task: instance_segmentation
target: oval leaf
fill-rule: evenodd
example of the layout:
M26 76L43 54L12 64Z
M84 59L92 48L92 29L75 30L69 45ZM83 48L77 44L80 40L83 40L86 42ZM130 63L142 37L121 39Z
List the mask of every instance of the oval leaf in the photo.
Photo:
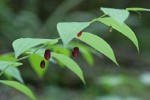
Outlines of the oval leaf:
M42 78L44 75L48 67L48 61L44 61L46 62L45 68L43 69L40 67L40 63L43 59L44 58L39 55L35 54L34 54L30 56L29 59L30 62L32 67L36 73L39 77L40 78Z
M128 17L129 16L129 12L127 10L121 9L107 8L105 8L101 7L100 9L106 14L113 18L115 20L119 23L123 23Z
M119 24L118 22L111 18L99 18L98 20L103 23L109 26L113 26L111 27L115 29L130 39L135 45L139 53L139 48L138 41L135 34L127 25L123 23L124 24Z
M83 82L85 85L85 80L84 79L82 70L80 68L77 63L72 60L72 59L65 55L56 53L53 52L52 54L52 58L53 57L61 62L65 65L67 66L65 67L67 67L77 75Z
M87 32L83 32L81 37L77 38L80 40L84 42L97 50L103 54L110 59L116 64L118 65L118 63L117 62L113 51L109 44L101 38L93 34Z
M14 81L0 80L0 83L7 85L16 89L23 93L29 97L33 100L37 100L36 99L32 92L29 88L22 84L18 82Z
M76 37L78 33L88 26L89 26L90 23L88 22L62 22L57 24L57 29L61 38L64 45L65 46L75 37Z
M14 78L23 83L23 80L19 71L16 67L17 66L19 66L23 64L21 63L16 62L4 61L0 61L0 69L2 72L3 70L5 74L7 74ZM4 70L6 67L7 69L5 71Z
M131 11L150 11L150 9L142 8L135 7L133 8L126 8L126 10Z
M89 51L84 48L79 47L83 57L90 66L93 66L94 64L94 59L92 55Z
M54 44L58 42L58 39L40 39L26 38L21 38L16 40L15 40L12 45L13 45L14 50L15 52L15 56L16 58L21 54L27 50L31 48L40 44Z
M3 73L7 74L16 79L22 83L24 83L19 70L15 67L13 66L9 66L5 72Z
M0 65L2 69L3 66L4 68L10 65L15 66L17 66L15 67L19 66L23 64L18 62L4 61L0 61Z

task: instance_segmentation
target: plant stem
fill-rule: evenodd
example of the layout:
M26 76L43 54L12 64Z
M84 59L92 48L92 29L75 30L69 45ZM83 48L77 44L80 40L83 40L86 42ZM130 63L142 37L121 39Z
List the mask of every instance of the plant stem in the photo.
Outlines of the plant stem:
M34 51L33 52L32 54L22 57L16 60L17 61L23 60L34 54L35 54L35 52L44 47L49 44L45 44L41 46Z
M100 18L105 17L107 14L105 14L99 17Z
M32 54L22 57L16 60L17 62L21 60L23 60L27 58L33 54L36 54L34 53L48 44L45 44L35 50ZM5 70L2 70L2 73L1 71L0 76L5 72L10 65L8 65L8 66L3 69Z
M96 21L100 18L104 17L108 14L105 14L101 16L92 20L90 23L92 23Z
M5 70L2 70L2 73L1 71L0 76L5 72L10 65L8 65L8 66L3 69Z
M26 56L20 58L15 61L18 61L23 60L29 57L30 55ZM32 54L31 53L31 55L32 55Z
M32 54L33 54L40 49L41 49L49 44L45 44L41 46L35 50Z

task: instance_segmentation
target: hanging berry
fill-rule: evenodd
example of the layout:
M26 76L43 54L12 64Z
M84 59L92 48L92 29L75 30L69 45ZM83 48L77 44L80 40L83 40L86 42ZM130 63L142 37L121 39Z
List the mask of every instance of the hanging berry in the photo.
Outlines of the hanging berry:
M74 47L72 52L72 56L75 57L77 57L79 54L79 48L78 47Z
M82 31L80 31L77 35L79 38L82 34Z
M40 64L40 67L43 68L45 67L45 61L43 59Z
M74 47L73 50L78 52L79 54L79 48L78 47Z
M47 60L49 60L51 56L51 53L49 49L47 49L46 51L45 49L44 58Z

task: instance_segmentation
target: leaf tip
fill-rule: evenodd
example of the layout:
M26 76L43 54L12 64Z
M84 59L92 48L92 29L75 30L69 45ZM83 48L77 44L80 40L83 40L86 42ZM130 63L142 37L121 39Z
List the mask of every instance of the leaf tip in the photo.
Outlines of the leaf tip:
M139 55L140 50L138 45L137 44L137 49Z
M120 67L117 61L113 62L119 67Z

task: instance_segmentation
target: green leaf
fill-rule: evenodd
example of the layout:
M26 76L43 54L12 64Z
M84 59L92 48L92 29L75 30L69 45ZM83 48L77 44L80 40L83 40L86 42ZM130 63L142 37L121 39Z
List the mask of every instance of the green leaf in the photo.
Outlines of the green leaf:
M34 95L30 89L24 85L18 82L14 81L0 80L0 84L1 83L5 85L7 85L16 89L23 93L29 97L33 100L37 100L36 99Z
M16 68L16 66L19 66L22 65L22 63L18 63L18 62L0 61L0 69L3 72L4 71L4 73L10 75L12 77L23 83L23 81L21 75L18 69ZM7 68L7 69L6 68ZM6 69L6 70L5 69ZM5 70L5 71L4 70Z
M70 54L71 54L69 49L67 48L63 48L65 47L61 44L56 44L58 45L51 45L47 47L54 52L60 53L66 55L66 56L70 56Z
M9 66L9 68L7 68L7 70L3 73L5 73L16 79L22 83L24 83L19 70L15 67L13 66Z
M61 44L56 44L58 45L50 45L48 48L54 52L60 53L66 55L66 56L70 56L71 55L71 51L67 48L63 48L65 47ZM61 62L59 61L56 62L60 65L59 66L63 68L64 67L66 66Z
M7 61L14 61L18 60L14 57L13 53L9 53L1 55L0 56L0 60Z
M84 79L82 70L80 68L77 63L72 60L72 59L65 55L52 52L51 55L53 57L61 62L65 65L67 66L65 67L67 67L77 75L83 82L85 85L85 80Z
M131 11L150 11L150 9L142 8L134 7L132 8L126 8L126 10Z
M45 68L43 70L40 66L40 62L43 60L43 56L42 58L41 56L37 54L34 54L30 56L29 59L30 62L33 69L39 77L40 78L42 78L47 70L48 66L48 61L44 61L46 62Z
M89 26L90 23L88 22L62 22L57 24L57 29L61 38L64 45L65 46L74 38L76 37L78 33L88 26Z
M78 37L78 39L84 42L89 45L103 54L110 59L116 64L118 65L118 63L117 62L113 51L109 44L101 38L93 34L87 32L83 32L82 35L83 36Z
M100 9L106 14L113 18L115 20L119 23L123 23L128 17L129 16L129 12L127 10L121 9L107 8L105 8L101 7Z
M82 55L83 57L89 65L93 66L94 64L94 60L92 55L89 51L84 48L79 47Z
M58 39L40 39L26 38L22 38L15 40L13 43L13 47L15 52L15 56L16 58L21 54L27 50L31 48L40 44L52 44L50 45L57 43L58 41Z
M111 18L99 18L98 20L103 23L109 26L113 26L111 27L115 29L127 37L133 42L136 47L139 53L139 48L138 41L135 34L127 25L123 23L124 24L120 24L116 21Z

